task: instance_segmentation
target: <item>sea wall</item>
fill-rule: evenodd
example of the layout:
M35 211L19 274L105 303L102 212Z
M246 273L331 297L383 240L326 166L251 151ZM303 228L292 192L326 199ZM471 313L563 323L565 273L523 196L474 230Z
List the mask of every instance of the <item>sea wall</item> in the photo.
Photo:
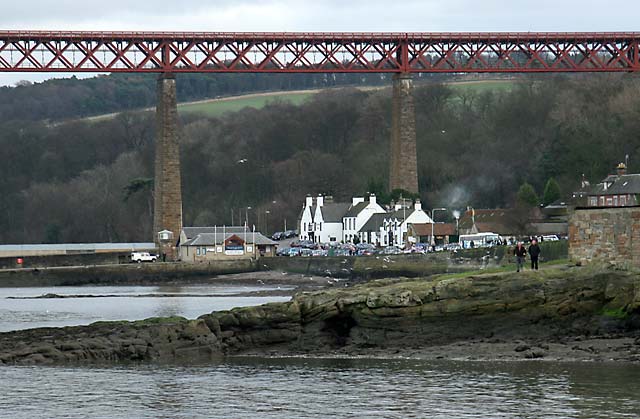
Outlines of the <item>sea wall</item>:
M572 214L569 220L569 256L571 260L583 262L600 261L625 266L640 267L640 207L618 207L614 208L586 208L576 209Z
M94 284L121 285L146 284L179 281L195 281L203 278L226 274L257 271L255 260L237 260L217 261L209 263L162 263L122 264L91 266L61 267L6 270L0 271L0 287L58 286L72 286Z
M58 255L45 255L21 257L23 263L18 265L18 257L4 257L0 258L0 269L39 268L66 266L77 266L96 265L117 264L129 262L129 256L130 252L94 252L92 253L60 254Z
M291 301L210 313L193 320L178 318L151 319L135 322L101 322L86 326L24 330L0 334L0 363L11 364L78 362L197 360L242 353L319 354L334 350L380 348L390 351L411 347L422 348L480 338L517 340L522 339L565 339L571 336L636 336L640 330L640 276L637 272L578 267L524 273L490 274L461 277L449 276L410 280L377 280L351 288L337 288L321 292L297 294Z

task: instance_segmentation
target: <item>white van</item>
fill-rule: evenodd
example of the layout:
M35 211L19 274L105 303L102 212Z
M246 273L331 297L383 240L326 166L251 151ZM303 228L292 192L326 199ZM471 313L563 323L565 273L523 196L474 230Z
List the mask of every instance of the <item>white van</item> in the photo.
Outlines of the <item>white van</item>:
M149 253L147 252L133 252L130 254L130 258L131 262L141 263L142 262L156 262L157 258L157 256Z
M459 240L460 247L464 249L483 247L488 247L497 245L499 240L501 240L499 235L491 232L481 233L464 235L460 235Z

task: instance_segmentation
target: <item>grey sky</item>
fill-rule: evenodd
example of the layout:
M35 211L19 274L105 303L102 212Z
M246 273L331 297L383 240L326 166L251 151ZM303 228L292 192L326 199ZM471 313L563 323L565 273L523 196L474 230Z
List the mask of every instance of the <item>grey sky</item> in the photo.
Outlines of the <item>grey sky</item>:
M459 31L639 31L640 2L633 0L611 0L607 1L575 0L500 1L496 0L410 0L406 1L380 0L324 0L304 1L282 0L74 0L8 0L0 16L0 30L34 29L73 30L195 31L396 31L400 32ZM50 76L38 74L14 74L0 73L0 85L12 84L21 79L41 80Z

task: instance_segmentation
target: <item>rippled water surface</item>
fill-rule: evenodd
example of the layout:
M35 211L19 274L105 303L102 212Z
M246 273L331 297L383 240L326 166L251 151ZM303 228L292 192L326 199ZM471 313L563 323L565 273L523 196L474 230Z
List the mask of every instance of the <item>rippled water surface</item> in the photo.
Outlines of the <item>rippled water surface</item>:
M0 417L16 418L356 418L640 418L640 366L627 365L552 363L541 362L495 363L396 361L374 360L233 359L209 365L184 366L170 365L133 365L113 367L0 367Z
M161 316L181 316L192 319L215 310L224 310L240 306L252 306L274 301L288 301L290 297L239 296L236 294L277 289L277 286L231 286L217 285L161 286L129 286L21 288L0 288L0 332L39 327L55 327L87 324L101 320L136 320ZM41 296L46 294L55 294L74 298L65 298L12 299L7 297L32 297Z

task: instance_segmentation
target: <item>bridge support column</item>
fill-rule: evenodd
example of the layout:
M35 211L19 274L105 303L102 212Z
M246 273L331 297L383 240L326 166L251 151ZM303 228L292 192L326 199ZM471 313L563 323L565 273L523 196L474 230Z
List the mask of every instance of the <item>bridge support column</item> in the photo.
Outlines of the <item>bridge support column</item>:
M154 200L154 240L168 261L177 259L177 250L175 246L182 228L182 204L180 158L176 93L176 81L173 74L161 74L158 79L157 88L156 126ZM168 230L173 234L173 240L161 243L158 236L159 231Z
M392 109L392 125L390 155L390 167L389 190L401 189L418 194L417 154L416 145L415 108L412 93L413 84L410 73L400 73L393 76Z

